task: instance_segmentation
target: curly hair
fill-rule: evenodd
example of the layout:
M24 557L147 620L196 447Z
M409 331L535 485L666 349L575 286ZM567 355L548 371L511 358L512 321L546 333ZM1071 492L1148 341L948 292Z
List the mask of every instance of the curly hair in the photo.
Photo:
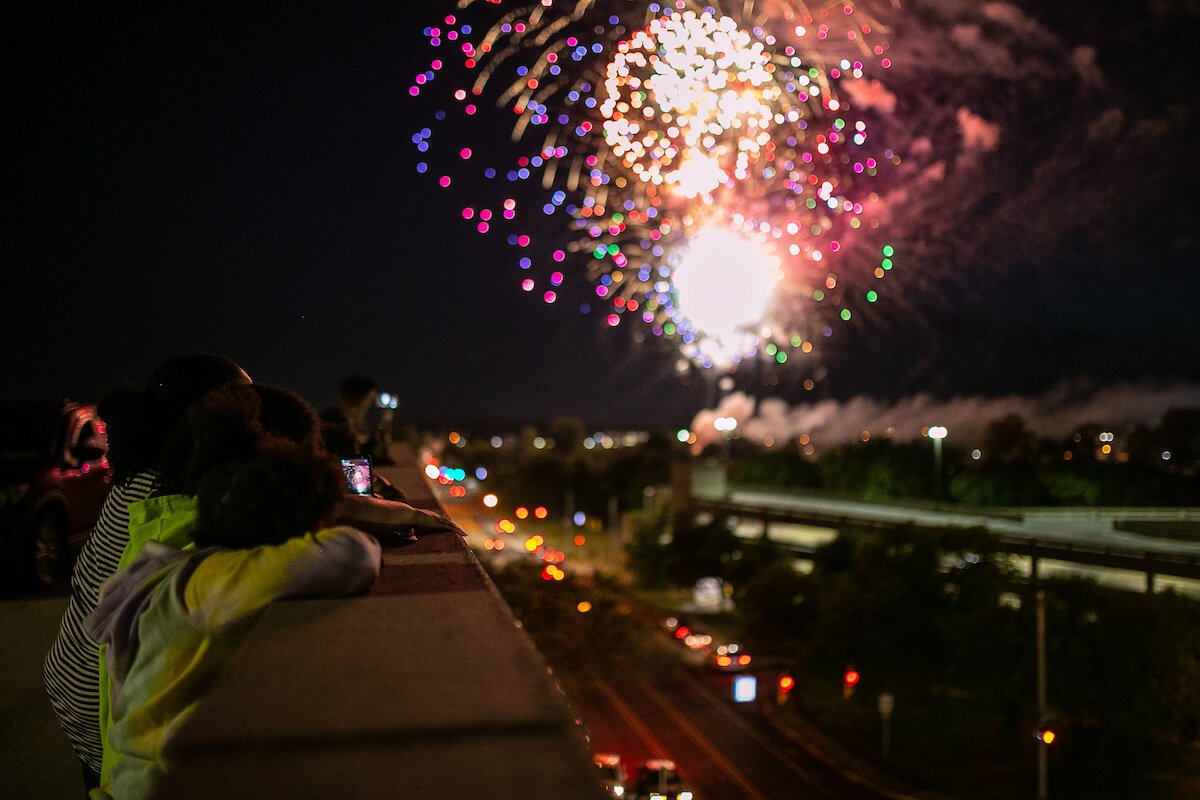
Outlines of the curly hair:
M190 408L185 425L178 427L164 460L162 482L164 492L196 495L198 499L198 528L194 537L198 544L241 548L281 542L314 529L328 518L342 490L342 475L323 446L320 423L314 409L297 394L283 388L260 384L223 386L206 394Z
M258 443L253 457L228 462L210 471L200 480L198 488L198 521L194 537L198 546L217 546L240 548L278 544L316 529L329 520L336 501L342 493L340 472L323 451L281 437L268 435Z
M314 409L299 395L285 388L262 384L218 387L195 403L184 420L173 432L162 459L161 484L163 493L196 495L202 477L210 471L232 461L250 459L256 452L257 444L268 436L278 436L320 452L324 450L321 425Z

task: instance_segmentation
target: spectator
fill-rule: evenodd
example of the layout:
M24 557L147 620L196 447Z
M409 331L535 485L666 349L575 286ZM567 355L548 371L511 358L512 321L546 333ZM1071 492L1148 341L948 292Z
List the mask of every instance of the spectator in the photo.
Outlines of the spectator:
M326 445L330 452L340 456L367 455L375 465L393 464L389 451L389 437L388 432L392 417L392 409L379 409L377 403L378 389L374 380L366 376L351 375L340 383L338 404L322 413L321 418ZM388 500L403 501L407 499L405 493L376 474L373 479L372 495Z
M332 452L342 455L361 454L376 455L378 448L378 433L368 422L368 416L375 405L378 395L378 387L373 379L360 375L353 375L344 379L339 386L338 404L322 413L321 417L324 424L327 445Z
M258 439L264 436L281 437L318 452L335 464L337 459L326 451L322 438L322 425L313 407L293 391L269 385L257 384L250 386L222 387L199 399L171 437L163 459L160 487L151 497L131 505L128 542L118 564L125 568L150 539L182 549L190 548L197 510L197 495L204 476L239 456L248 457ZM351 525L362 524L378 527L441 529L460 531L446 516L378 497L343 494L338 498L335 511L338 521Z
M98 608L87 620L88 631L105 646L105 663L112 682L112 723L104 756L102 785L93 798L140 798L149 796L157 780L169 767L166 755L170 740L220 673L254 616L273 600L295 597L340 596L362 592L374 579L380 568L380 546L370 537L353 528L333 526L335 510L343 492L340 471L312 433L318 426L313 414L310 429L269 420L263 391L231 387L211 393L192 413L183 482L196 490L194 523L188 526L198 549L190 551L147 540L130 563L105 585ZM288 436L269 431L290 428Z
M43 679L53 708L81 763L86 792L98 785L102 759L98 701L99 694L98 645L84 630L83 621L96 607L101 585L115 572L128 539L129 505L147 497L159 487L163 455L169 434L194 400L218 385L250 382L250 378L234 361L220 356L196 354L173 358L158 364L142 387L123 385L108 390L98 409L108 426L109 458L114 468L114 482L97 522L73 568L70 600L44 664Z

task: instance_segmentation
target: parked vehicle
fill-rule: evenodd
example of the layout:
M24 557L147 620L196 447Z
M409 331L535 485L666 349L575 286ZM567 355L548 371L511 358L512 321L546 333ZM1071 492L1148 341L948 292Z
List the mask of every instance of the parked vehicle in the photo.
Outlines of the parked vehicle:
M111 484L104 422L97 415L94 405L65 401L36 401L0 404L0 564L6 588L29 581L48 586L64 573L74 548L81 547L94 526Z

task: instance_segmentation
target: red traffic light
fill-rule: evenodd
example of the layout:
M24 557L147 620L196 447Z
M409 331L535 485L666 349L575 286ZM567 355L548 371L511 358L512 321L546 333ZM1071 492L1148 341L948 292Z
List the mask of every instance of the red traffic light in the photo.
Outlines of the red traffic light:
M860 673L854 669L847 669L845 672L843 677L845 686L852 688L858 684L861 678Z
M779 678L778 685L780 691L784 693L790 692L795 687L795 680L789 675L784 675Z

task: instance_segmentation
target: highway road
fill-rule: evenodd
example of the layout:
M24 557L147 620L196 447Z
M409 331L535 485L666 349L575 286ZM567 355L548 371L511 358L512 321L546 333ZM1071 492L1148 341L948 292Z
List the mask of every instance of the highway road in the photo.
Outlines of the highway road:
M732 676L695 673L679 668L653 673L615 673L585 685L567 684L568 694L590 732L595 752L620 754L623 762L632 765L648 758L668 758L675 761L680 774L699 800L733 800L876 799L887 796L851 781L831 769L769 723L757 703L739 704L732 701Z
M842 800L876 799L889 796L846 778L806 750L802 742L773 727L758 704L734 703L732 696L733 676L684 666L681 659L683 648L664 634L657 644L661 652L655 669L633 669L615 659L601 675L584 678L559 673L560 680L591 738L594 752L619 754L631 775L636 764L651 758L670 758L698 800ZM485 539L496 538L495 523L505 514L482 508L477 498L460 501L447 497L441 499L454 520L464 528L473 547L480 548ZM508 543L501 553L482 553L487 560L537 559L520 546L526 536L545 526L531 523L502 538ZM573 551L561 566L578 575L606 563L607 547L586 547ZM775 675L768 671L759 676L763 690L773 693Z
M1046 509L1013 510L1011 514L1021 514L1016 520L1008 513L1003 516L950 510L930 509L904 505L788 495L777 493L734 489L724 496L703 499L720 499L740 504L810 511L830 517L853 518L899 524L956 527L982 527L992 532L1017 536L1103 546L1107 545L1135 548L1143 551L1193 555L1200 555L1200 542L1155 537L1117 530L1114 524L1123 512L1092 509L1075 511ZM1180 521L1192 519L1200 525L1200 509L1178 509ZM1142 513L1150 517L1155 510L1147 509Z

